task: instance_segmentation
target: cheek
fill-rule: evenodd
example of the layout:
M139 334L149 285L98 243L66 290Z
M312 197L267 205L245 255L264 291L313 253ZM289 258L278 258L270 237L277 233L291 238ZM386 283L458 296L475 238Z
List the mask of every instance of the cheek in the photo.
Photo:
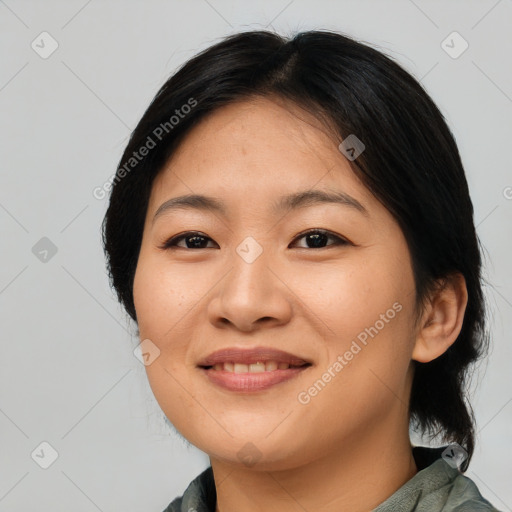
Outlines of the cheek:
M313 274L315 279L295 280L293 288L312 312L311 319L319 319L317 330L326 349L326 360L321 363L339 378L332 379L332 389L336 396L345 396L356 408L371 400L382 400L382 394L391 394L387 388L396 390L402 395L404 380L409 366L412 347L411 333L413 312L414 283L411 269L393 256L373 254L371 258L363 258L332 267L319 267ZM337 370L331 366L337 361L342 365L336 365Z
M188 374L183 362L185 358L190 333L184 331L191 328L187 323L192 300L186 289L194 296L201 296L187 275L174 269L172 271L163 264L160 258L141 250L134 280L133 294L141 341L148 338L159 348L159 355L153 362L145 367L148 381L155 397L161 408L178 431L186 430L186 425L189 418L189 411L197 409L197 405L187 391L191 386L188 382Z
M362 432L384 419L393 411L400 410L403 415L407 414L410 371L409 318L410 313L409 306L397 301L389 302L378 301L346 305L346 315L339 315L337 322L333 314L330 326L339 335L324 342L328 348L326 360L312 379L302 389L301 404L307 400L308 404L303 406L304 422L312 429L324 423L328 413L329 425L323 427L326 436L342 437L353 431Z
M200 299L202 295L200 284L203 280L197 280L195 275L191 276L189 272L180 271L180 265L171 266L164 261L160 255L148 254L142 249L135 274L133 291L135 308L137 313L138 325L141 337L153 338L159 343L163 342L167 334L171 336L174 329L179 330L179 323Z
M384 257L360 258L356 257L330 264L318 264L314 267L298 272L296 267L285 277L298 299L306 306L305 311L310 311L311 317L315 316L322 322L326 337L332 340L338 340L341 345L357 335L367 327L373 326L380 319L380 315L391 309L389 316L393 316L397 312L391 308L396 301L401 302L408 292L410 284L404 272L397 272Z

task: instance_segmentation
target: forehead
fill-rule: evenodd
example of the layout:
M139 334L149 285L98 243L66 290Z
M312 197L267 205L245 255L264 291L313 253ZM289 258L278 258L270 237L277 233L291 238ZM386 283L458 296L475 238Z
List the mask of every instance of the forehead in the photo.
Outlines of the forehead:
M349 162L338 149L339 139L321 120L292 103L278 98L263 98L257 97L224 106L212 112L186 135L172 156L155 180L153 194L160 199L172 192L179 194L203 193L236 196L243 192L249 193L253 199L260 195L270 197L270 192L289 192L317 188L336 189L368 201L372 196L353 171Z
M182 152L189 153L194 148L190 146L200 143L203 148L210 150L200 155L204 158L211 158L223 151L230 150L231 157L237 151L243 155L255 150L263 155L278 153L285 157L301 151L307 153L320 150L333 149L340 141L336 142L337 136L334 129L329 129L321 120L291 101L276 97L262 97L256 96L229 104L211 112L188 134L173 156L178 159Z

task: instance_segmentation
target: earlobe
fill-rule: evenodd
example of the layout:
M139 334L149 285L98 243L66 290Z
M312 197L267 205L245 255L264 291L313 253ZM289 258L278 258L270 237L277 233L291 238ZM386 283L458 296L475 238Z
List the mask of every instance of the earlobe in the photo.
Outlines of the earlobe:
M430 299L425 309L416 338L412 355L412 359L424 363L432 361L444 353L455 341L461 330L468 297L465 280L462 274L458 273L448 276L440 282L439 286Z

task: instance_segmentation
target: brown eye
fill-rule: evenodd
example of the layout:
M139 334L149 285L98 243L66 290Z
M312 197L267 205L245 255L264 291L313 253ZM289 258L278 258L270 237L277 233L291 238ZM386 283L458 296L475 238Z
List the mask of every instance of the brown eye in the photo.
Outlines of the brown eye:
M307 246L302 248L322 248L332 246L349 245L349 242L342 238L328 231L324 230L316 229L301 234L294 239L294 241L302 239L305 239ZM334 243L327 245L325 245L329 239L333 239Z
M319 249L331 246L336 246L349 245L350 242L333 233L326 230L317 229L310 230L299 235L294 239L294 242L301 239L306 240L306 245L299 248ZM211 238L200 232L186 232L168 239L161 247L163 249L169 249L177 247L185 249L206 249L209 241L214 242ZM183 240L186 245L179 245ZM330 238L334 243L328 243Z
M207 241L211 239L205 235L199 232L188 232L171 238L165 242L161 248L164 249L168 249L174 247L178 247L188 249L202 249L206 248ZM183 240L185 241L185 246L181 245L177 245Z

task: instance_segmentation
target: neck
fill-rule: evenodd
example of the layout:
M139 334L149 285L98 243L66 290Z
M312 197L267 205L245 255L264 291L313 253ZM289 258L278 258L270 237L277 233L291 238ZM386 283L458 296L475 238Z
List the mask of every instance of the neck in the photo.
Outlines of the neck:
M242 510L246 512L294 512L308 510L327 512L338 512L345 509L354 512L366 512L378 506L417 473L408 431L397 430L397 423L385 428L380 427L359 433L358 439L344 443L342 449L332 450L326 455L301 466L290 469L277 471L260 471L211 458L217 493L217 503L216 512L233 512Z

